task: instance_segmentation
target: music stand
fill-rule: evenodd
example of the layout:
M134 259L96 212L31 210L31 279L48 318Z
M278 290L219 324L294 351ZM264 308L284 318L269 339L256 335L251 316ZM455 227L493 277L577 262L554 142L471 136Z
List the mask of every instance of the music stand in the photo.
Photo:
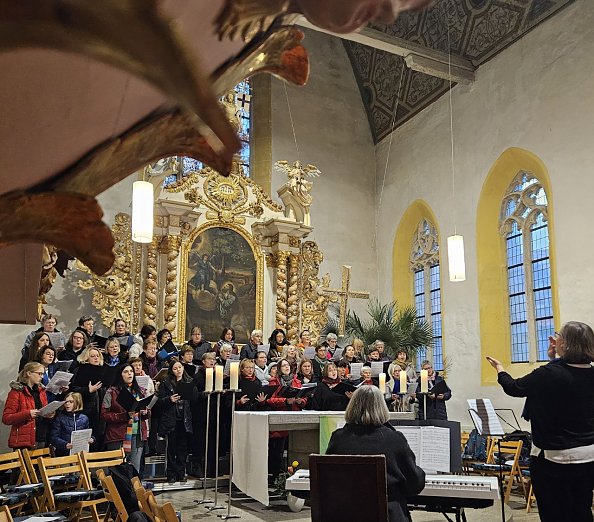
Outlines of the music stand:
M499 459L499 468L498 479L501 507L501 521L505 522L505 511L503 481L503 464L501 454L501 445L500 447L501 437L505 434L499 420L497 413L489 399L468 399L467 401L470 407L468 411L475 428L480 435L484 435L497 437L497 443Z

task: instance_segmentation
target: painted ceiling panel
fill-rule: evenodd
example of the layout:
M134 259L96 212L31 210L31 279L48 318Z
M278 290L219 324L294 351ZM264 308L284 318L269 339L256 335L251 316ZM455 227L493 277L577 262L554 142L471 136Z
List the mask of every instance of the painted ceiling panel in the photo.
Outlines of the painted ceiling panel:
M448 53L448 41L452 53L468 60L478 67L516 41L540 23L575 0L436 0L432 7L423 11L404 12L393 25L373 25L372 27L389 35L408 40L434 50ZM375 143L379 142L395 128L404 123L448 91L450 82L405 68L403 58L347 40L344 44L351 60L367 112ZM448 38L448 20L451 20Z

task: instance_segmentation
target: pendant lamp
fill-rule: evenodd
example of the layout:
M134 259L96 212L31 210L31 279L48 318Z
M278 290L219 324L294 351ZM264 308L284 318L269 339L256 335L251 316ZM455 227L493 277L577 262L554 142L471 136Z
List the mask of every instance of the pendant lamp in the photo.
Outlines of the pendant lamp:
M145 181L137 181L133 183L132 208L132 240L139 243L151 243L153 239L153 233L154 189L152 183Z

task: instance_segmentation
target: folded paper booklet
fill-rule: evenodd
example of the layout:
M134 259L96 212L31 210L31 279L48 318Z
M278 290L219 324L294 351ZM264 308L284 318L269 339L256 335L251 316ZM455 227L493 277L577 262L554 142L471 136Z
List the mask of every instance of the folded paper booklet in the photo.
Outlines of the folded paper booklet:
M119 394L116 400L125 411L131 412L140 411L146 409L150 409L156 401L156 397L154 395L150 395L141 399L136 399L131 393L126 390L122 390Z
M48 383L46 387L47 391L51 393L57 394L61 392L61 387L68 387L73 377L74 374L63 371L57 371ZM72 362L71 360L67 362Z
M52 402L43 407L39 410L40 415L44 417L51 415L51 414L56 412L65 402L66 401L52 401Z
M305 385L301 388L288 387L282 387L278 394L279 396L287 398L306 398L311 396L314 394L317 384L318 383L310 383Z
M335 362L337 362L341 359L344 349L342 348L336 348L331 360Z
M343 381L332 388L331 389L333 392L342 395L346 394L348 392L353 392L355 391L357 387L349 383Z
M182 399L187 400L191 400L193 395L193 391L196 385L195 381L191 380L193 381L188 382L180 381L176 382L175 387L175 391Z
M94 334L92 338L92 342L94 343L96 347L101 349L105 348L108 338L95 334Z
M72 380L72 386L81 387L88 386L89 383L94 384L101 382L103 388L108 388L114 383L121 368L117 366L113 367L105 365L94 365L86 363L80 365L77 369Z
M305 348L303 353L303 357L311 360L312 359L315 357L315 349L313 346L309 346Z
M380 361L372 361L370 365L370 366L372 373L372 377L379 377L380 373L384 372L384 362Z
M276 391L279 387L279 385L265 385L264 387L263 385L261 391L265 394L267 399L271 398L272 396Z
M428 392L436 395L448 393L450 390L445 381L439 381Z

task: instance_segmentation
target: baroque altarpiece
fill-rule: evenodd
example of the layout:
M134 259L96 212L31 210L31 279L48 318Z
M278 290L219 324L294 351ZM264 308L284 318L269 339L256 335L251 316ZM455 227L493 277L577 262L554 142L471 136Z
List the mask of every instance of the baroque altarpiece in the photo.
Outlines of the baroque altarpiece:
M309 328L315 338L327 322L327 306L337 298L326 292L330 282L328 274L322 277L318 273L323 256L316 243L306 239L313 229L310 222L311 182L306 179L306 171L300 163L280 165L289 178L278 191L280 203L273 201L260 186L242 174L237 163L230 176L225 177L208 167L180 174L180 158L172 157L148 166L143 174L156 185L155 230L153 243L142 245L131 240L131 216L125 213L117 214L112 229L115 240L115 264L105 276L96 276L79 262L76 267L87 274L77 283L81 288L93 292L92 304L100 313L102 322L107 328L118 316L128 321L132 331L138 331L143 324L170 329L178 343L189 337L191 326L200 326L206 339L216 341L223 327L235 328L237 342L246 342L252 328L260 328L267 335L275 328L284 328L290 340L296 340L301 329Z

